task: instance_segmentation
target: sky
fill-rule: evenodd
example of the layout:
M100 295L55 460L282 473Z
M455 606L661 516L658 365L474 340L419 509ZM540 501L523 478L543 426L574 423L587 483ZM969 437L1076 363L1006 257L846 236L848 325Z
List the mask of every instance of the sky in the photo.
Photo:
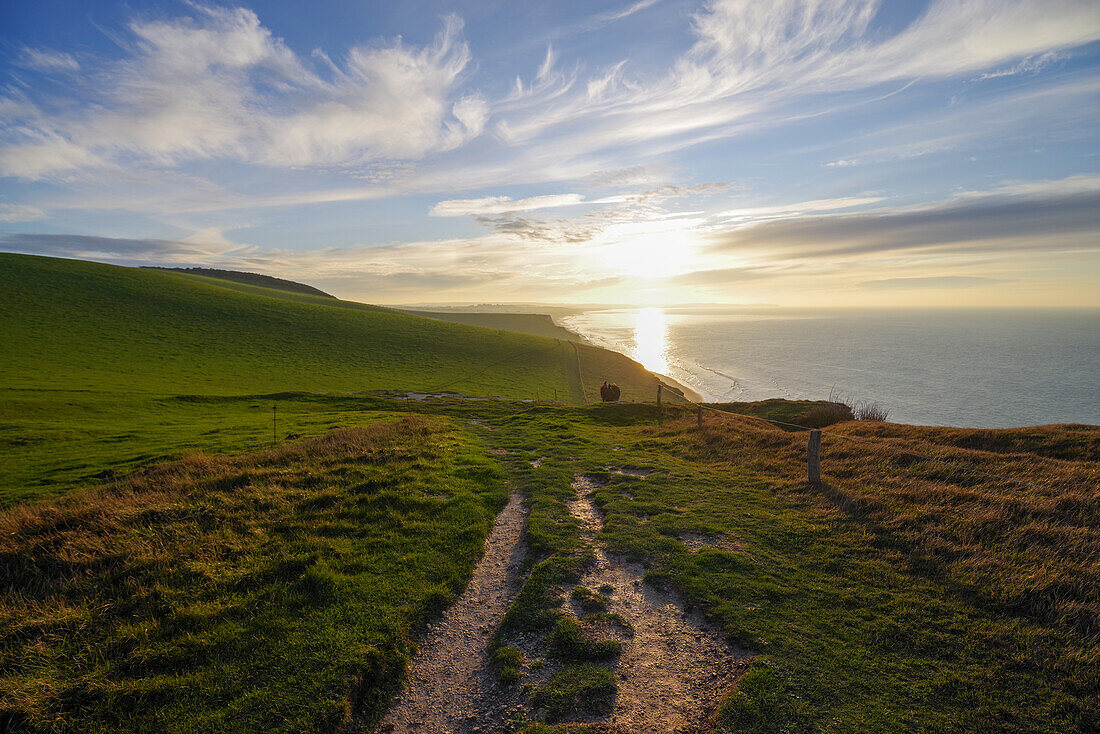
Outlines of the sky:
M253 2L245 4L39 0L0 8L0 250L135 265L203 266L253 271L306 282L344 298L375 303L772 304L803 307L1100 306L1100 4L1092 0L617 0L578 2Z

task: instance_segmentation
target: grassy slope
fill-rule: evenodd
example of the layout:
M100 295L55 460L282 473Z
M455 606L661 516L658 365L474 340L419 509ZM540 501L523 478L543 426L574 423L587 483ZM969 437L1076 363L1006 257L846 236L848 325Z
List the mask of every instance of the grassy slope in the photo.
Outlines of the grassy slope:
M648 563L652 582L673 584L702 606L733 642L759 655L717 719L719 732L1091 732L1099 724L1100 524L1095 502L1062 495L1098 489L1100 428L1069 427L1075 459L1047 457L1060 428L981 431L855 424L833 426L833 433L885 441L984 471L1041 480L1040 491L826 437L822 490L805 485L805 438L737 416L707 416L706 428L697 430L690 408L631 405L577 407L507 403L408 403L381 398L345 398L328 416L338 421L376 421L413 413L448 421L427 426L460 454L428 447L416 435L386 442L371 461L353 451L318 462L310 445L203 464L214 468L181 495L169 492L154 514L140 497L99 519L97 504L81 497L1 515L5 548L17 556L31 548L52 589L78 595L73 605L51 598L30 606L20 599L41 588L40 571L10 577L5 620L9 680L0 686L20 693L25 706L49 709L57 697L89 706L86 722L128 730L155 717L166 731L194 730L198 715L231 731L315 729L344 715L339 682L354 679L356 666L383 674L367 680L360 709L364 722L380 711L399 676L405 634L438 604L431 591L462 577L469 557L436 578L398 573L382 599L378 585L423 541L454 526L440 521L437 486L461 485L466 531L481 538L488 515L477 507L498 507L501 477L476 443L506 450L512 479L532 501L527 537L535 566L508 624L554 638L556 601L569 593L587 554L566 506L573 472L602 472L608 463L662 470L645 480L611 473L595 498L605 518L602 544ZM205 664L206 656L239 656L240 611L251 593L270 600L249 639L261 648L256 669L238 659L229 678ZM108 602L118 583L143 590L134 608L149 624L88 626L80 615ZM249 550L258 585L237 592L233 580L246 570L230 557L203 563L205 551L224 546ZM360 534L360 506L389 523L387 555L375 558L374 536ZM609 650L562 670L594 687L615 653ZM299 614L302 593L317 586L322 611L300 626L277 621ZM735 549L690 550L677 537L684 532L725 537ZM271 722L265 712L271 697L299 713L288 722ZM305 677L278 678L295 665L310 670L309 702L296 709ZM530 695L551 699L578 681L563 679ZM1014 447L1012 453L958 447L959 440ZM231 683L246 672L257 676L251 698ZM329 595L360 604L346 616L324 600ZM289 659L268 666L266 650L292 649ZM285 556L310 556L311 565L279 566ZM119 554L135 542L159 556ZM197 712L176 704L192 696L207 703ZM251 547L254 526L262 526L264 543ZM377 615L392 621L381 633L371 620ZM366 639L375 652L354 648L353 639ZM197 582L210 592L191 603ZM75 723L70 712L57 730ZM24 568L6 559L0 568ZM204 517L227 520L204 526Z
M1061 495L1097 489L1099 429L1069 426L1072 448L1057 439L1060 428L983 432L862 424L838 424L829 432L886 441L985 471L1041 480L1039 491L826 437L823 489L805 485L805 435L773 429L745 417L709 415L701 432L688 408L633 405L574 407L520 403L415 402L349 397L327 405L326 421L379 423L410 413L437 417L429 447L419 437L371 438L377 458L364 461L354 450L319 460L312 445L199 464L213 469L149 508L141 495L105 512L79 493L57 504L11 510L1 518L8 553L32 553L39 571L8 576L5 643L4 687L16 692L25 711L78 702L94 725L131 731L156 718L166 731L195 729L196 716L230 730L322 728L348 711L337 692L361 670L383 672L359 686L362 721L378 713L399 677L405 636L441 599L431 591L463 577L469 557L436 578L398 573L382 594L380 569L419 568L433 535L456 527L441 520L436 487L458 486L469 534L482 537L490 509L500 506L502 479L478 443L506 450L512 478L532 502L527 541L536 565L509 624L560 637L552 612L587 555L566 505L574 472L601 473L607 464L662 469L647 479L612 474L595 496L606 520L600 542L649 564L651 582L678 586L737 643L759 655L718 718L718 731L1090 732L1098 725L1100 598L1100 525L1095 502ZM120 604L113 588L139 589L133 625L84 626L81 615L103 603ZM531 691L541 702L580 684L598 687L611 650L563 670L574 677ZM259 648L255 670L239 656L240 609L253 605L251 593L269 601L248 640ZM357 511L384 512L366 526L391 521L386 556L378 557ZM677 538L684 531L725 538L736 548L692 550ZM293 625L308 589L316 589L322 610ZM299 714L286 722L266 719L271 699ZM44 577L59 595L27 604ZM960 440L1014 448L1010 453L958 447ZM235 659L226 678L204 660ZM234 688L233 679L254 674L252 694ZM235 591L245 564L258 584ZM1053 444L1076 455L1072 460L1045 456ZM245 562L221 553L224 547L244 550ZM283 557L303 557L310 563L280 566ZM262 651L291 650L281 663ZM56 729L74 725L71 708ZM182 700L204 701L199 709L176 704ZM311 678L281 674L307 668ZM375 617L393 620L379 632ZM298 686L310 694L299 708ZM264 542L251 546L255 526ZM360 638L376 651L354 648Z
M426 318L438 319L445 321L505 330L567 340L580 339L577 335L555 324L550 316L543 314L498 313L486 312L440 312L409 310L401 310L408 313Z
M736 416L710 416L700 432L689 409L623 405L536 411L502 419L486 438L513 452L512 469L532 500L528 544L540 560L510 617L510 625L548 631L558 602L576 580L572 570L585 554L564 503L572 496L567 483L575 471L601 474L607 462L665 470L646 479L612 474L595 496L606 520L601 538L611 549L650 563L652 582L676 586L705 608L733 642L760 654L719 717L718 731L1090 732L1100 725L1100 560L1100 520L1096 496L1100 456L1086 449L1100 437L1100 428L1070 427L1082 454L1074 462L1042 456L1056 427L1029 443L1033 429L987 432L989 440L1016 441L1017 453L1010 456L955 447L960 435L975 441L974 432L851 423L833 427L836 432L866 438L880 432L905 433L904 447L1006 476L1039 477L1043 490L966 473L837 439L826 439L823 489L810 489L805 482L805 434L791 434ZM695 553L677 538L683 532L726 537L738 550L704 549ZM534 456L547 457L536 470L527 461ZM1092 501L1062 495L1090 491Z
M1099 727L1100 541L1096 502L1060 494L1097 491L1099 430L1082 426L979 431L846 423L830 431L890 443L999 474L1040 480L1041 491L826 437L823 489L804 484L805 437L735 416L712 417L700 432L689 409L635 405L575 407L507 403L413 403L358 396L310 394L313 379L327 385L347 378L325 370L387 318L412 319L361 305L327 305L172 273L128 280L132 270L0 255L5 345L0 435L8 480L21 498L56 492L107 467L129 468L196 447L227 453L261 444L269 434L270 401L240 393L294 387L305 392L279 394L281 432L316 434L338 425L373 423L366 448L348 433L343 447L312 442L239 458L194 459L63 500L14 508L1 515L0 673L5 721L44 721L43 730L315 730L347 715L350 688L364 722L377 714L398 678L408 634L465 578L504 489L494 461L483 456L482 441L509 450L514 478L533 501L527 541L550 585L525 597L536 608L569 590L570 569L586 557L564 503L572 474L616 463L667 470L645 480L613 474L596 498L606 516L602 543L651 563L653 582L675 584L706 609L732 640L761 654L718 719L722 731L1092 731ZM607 376L625 385L624 397L650 398L653 376L620 377L620 357L582 350L581 364L562 355L515 378L520 387L577 379L590 393ZM294 368L298 354L256 349L264 342L233 327L262 325L279 338L282 325L299 317L333 331L298 330L318 373ZM683 531L727 536L739 549L691 552L676 536ZM207 353L166 338L192 329L227 353ZM384 423L409 412L445 416L411 431ZM359 377L383 376L388 368L375 357ZM103 319L117 319L130 341L105 332ZM768 406L770 417L805 406ZM420 375L436 374L427 350ZM466 392L504 379L492 374ZM257 348L243 355L233 339ZM388 538L380 551L373 528ZM526 460L548 457L538 470Z
M1 314L8 352L0 376L6 388L143 392L167 394L234 394L285 391L349 391L426 388L476 373L479 392L524 397L539 387L571 388L563 347L551 340L416 318L389 311L334 307L276 296L269 297L199 282L172 274L82 262L5 255L0 258L0 286L5 292Z
M302 283L256 273L206 268L152 268L219 279L291 292L302 293L332 299L336 298L321 290Z
M0 327L4 335L4 359L0 364L0 446L5 458L0 473L0 505L65 491L104 470L125 471L150 461L177 458L189 451L239 451L253 449L271 438L271 405L279 404L280 433L312 434L332 425L344 393L386 389L446 388L472 394L582 401L576 354L571 345L545 338L419 318L388 309L184 273L124 268L79 261L0 254ZM615 354L610 377L626 385L651 383L654 378L637 364ZM179 396L222 396L224 400L182 400ZM599 351L584 351L587 359L601 358Z
M15 508L0 517L0 731L84 732L329 731L356 716L369 724L397 683L411 649L413 625L444 606L463 586L506 491L501 468L470 435L441 421L413 418L350 429L256 453L216 459L198 457L159 466L93 491L71 495L57 503Z

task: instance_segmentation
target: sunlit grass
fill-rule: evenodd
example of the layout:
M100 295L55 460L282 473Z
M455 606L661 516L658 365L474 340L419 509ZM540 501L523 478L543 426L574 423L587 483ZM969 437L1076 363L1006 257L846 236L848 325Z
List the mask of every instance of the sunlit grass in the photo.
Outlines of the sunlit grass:
M943 471L943 465L903 460L898 455L826 438L823 461L824 487L815 490L806 483L806 433L784 431L745 417L707 415L706 427L698 429L691 408L618 405L526 413L509 420L490 439L517 452L547 456L538 469L518 460L511 465L532 502L527 541L543 564L530 577L544 583L519 599L514 613L538 626L579 580L563 563L577 552L576 530L568 515L568 480L574 472L600 472L602 467L636 465L661 469L645 479L606 472L593 498L605 517L601 541L610 549L648 564L650 582L678 588L717 623L731 642L759 654L750 672L722 709L717 731L1089 731L1100 715L1094 692L1100 689L1097 621L1100 617L1100 524L1093 501L1062 496L1070 492L1097 492L1100 429L1081 427L982 432L847 422L830 430L866 438L879 434L895 436L910 448L985 471L1042 478L1042 491L978 475ZM713 548L694 549L680 539L690 533L723 540ZM806 411L807 405L775 403L772 417Z
M254 453L220 458L197 456L152 468L51 504L25 505L0 514L0 567L5 569L0 597L0 726L59 732L170 731L326 731L360 716L372 721L401 679L415 626L450 602L463 586L506 491L500 467L470 437L439 422L415 418L332 432L320 437Z

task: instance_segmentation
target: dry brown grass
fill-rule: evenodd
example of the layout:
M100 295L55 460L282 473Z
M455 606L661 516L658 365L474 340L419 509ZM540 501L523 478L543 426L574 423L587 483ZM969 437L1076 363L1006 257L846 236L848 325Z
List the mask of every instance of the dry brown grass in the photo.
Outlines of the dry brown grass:
M811 428L823 428L837 423L849 421L854 419L852 409L843 403L833 402L811 408L796 423Z
M1058 426L996 430L933 428L869 422L845 422L825 432L822 454L823 487L816 491L806 484L806 434L786 432L739 416L716 416L704 432L693 434L694 449L711 457L732 456L767 475L781 478L780 491L811 494L866 522L880 543L906 553L914 570L952 582L992 609L1071 628L1090 638L1100 638L1100 459L1100 427Z

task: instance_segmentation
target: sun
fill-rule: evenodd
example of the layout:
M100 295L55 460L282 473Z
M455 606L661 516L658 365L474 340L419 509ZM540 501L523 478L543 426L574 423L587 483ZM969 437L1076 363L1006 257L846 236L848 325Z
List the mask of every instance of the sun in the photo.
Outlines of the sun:
M658 222L658 229L653 229L654 222L618 226L611 234L614 239L604 249L605 268L615 273L645 279L660 279L680 274L692 269L697 243L695 237L678 222Z
M642 278L656 279L669 275L671 271L678 268L676 247L670 247L670 238L662 232L640 236L624 244L628 255L621 265L626 273Z

